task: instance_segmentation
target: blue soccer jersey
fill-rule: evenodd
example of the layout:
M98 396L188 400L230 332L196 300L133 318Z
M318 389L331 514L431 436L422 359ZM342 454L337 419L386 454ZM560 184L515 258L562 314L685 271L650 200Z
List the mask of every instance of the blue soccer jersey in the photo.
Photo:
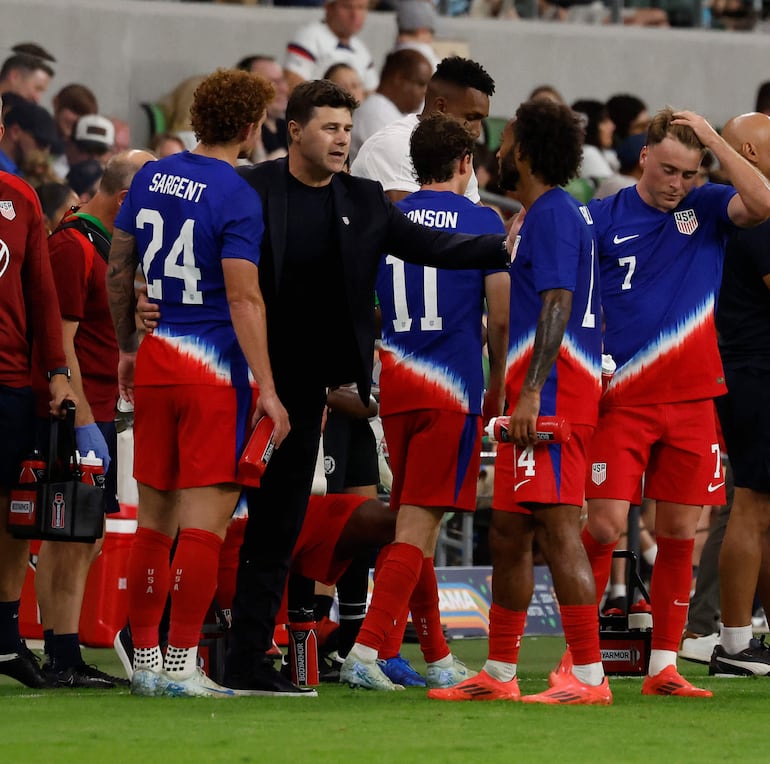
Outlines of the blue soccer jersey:
M714 324L715 301L720 284L727 233L734 229L727 214L728 203L736 192L732 187L710 184L692 190L673 212L663 212L644 203L635 186L623 190L612 197L589 204L596 225L601 277L601 296L605 323L604 352L612 355L618 367L603 399L607 404L632 405L698 400L723 394L725 389Z
M562 189L555 188L540 196L528 210L518 238L511 270L511 292L509 350L506 377L506 396L510 405L515 405L531 362L537 325L542 306L541 292L554 289L564 289L573 293L571 313L557 358L541 391L541 415L564 417L573 424L595 425L598 413L598 401L601 389L601 322L598 275L598 264L592 219L587 207L581 205Z
M380 411L383 415L425 409L440 409L480 415L483 391L482 346L481 340L485 277L494 271L472 270L447 270L410 264L388 254L380 263L377 281L377 293L382 314L381 387ZM396 205L413 221L426 226L451 232L470 234L504 233L504 227L498 215L492 209L476 206L467 199L454 193L424 190L413 193Z
M136 175L115 223L116 227L135 237L149 298L160 306L161 318L158 328L142 345L137 361L136 385L203 384L246 386L250 384L248 367L235 335L226 296L222 264L224 258L244 259L258 265L264 227L260 197L226 162L187 152L146 164Z

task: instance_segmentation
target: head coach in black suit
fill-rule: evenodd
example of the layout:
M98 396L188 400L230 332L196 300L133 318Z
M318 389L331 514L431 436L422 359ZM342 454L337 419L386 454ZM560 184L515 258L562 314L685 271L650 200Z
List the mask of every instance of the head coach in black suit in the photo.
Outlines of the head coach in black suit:
M291 432L273 456L259 488L248 491L249 521L240 557L231 636L224 678L225 685L256 695L290 695L302 692L276 671L266 653L271 646L275 618L285 586L291 553L302 523L309 494L319 442L326 387L356 381L361 399L369 401L375 336L374 289L378 263L385 252L410 262L454 269L507 266L508 256L501 236L467 236L436 231L411 222L386 198L379 183L342 173L347 157L356 99L326 80L304 82L293 91L287 109L289 157L238 170L261 197L266 228L259 266L259 278L266 309L269 353L277 392L290 417Z

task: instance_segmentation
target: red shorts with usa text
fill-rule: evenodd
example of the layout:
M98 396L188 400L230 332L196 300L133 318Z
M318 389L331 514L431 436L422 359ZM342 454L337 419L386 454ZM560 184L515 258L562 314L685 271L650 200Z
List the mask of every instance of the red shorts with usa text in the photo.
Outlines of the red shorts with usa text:
M134 477L139 482L160 490L200 487L235 482L237 461L244 442L247 424L256 401L256 390L226 386L171 385L167 386L141 386L135 388L134 449Z
M600 412L599 422L592 443L586 481L586 494L589 499L602 498L638 502L640 483L644 474L644 496L656 500L691 505L713 504L718 505L725 503L724 477L716 428L713 400L708 400L633 406L611 406Z
M427 409L418 411L386 415L382 419L393 479L390 501L393 510L405 504L424 507L446 507L458 510L474 511L476 506L476 489L480 466L481 434L481 417L458 412Z
M494 491L492 507L496 510L529 514L531 505L569 505L582 507L584 501L586 458L594 428L588 425L573 425L571 437L565 444L541 444L524 450L509 443L498 444L495 462Z

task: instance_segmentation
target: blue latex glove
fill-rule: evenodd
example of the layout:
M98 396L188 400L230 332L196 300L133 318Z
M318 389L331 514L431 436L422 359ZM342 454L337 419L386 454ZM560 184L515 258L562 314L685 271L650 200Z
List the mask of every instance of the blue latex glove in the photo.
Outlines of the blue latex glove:
M77 449L82 457L86 456L89 451L93 451L96 456L102 459L104 473L106 474L109 468L111 461L107 444L103 435L96 423L93 423L75 428L76 441Z

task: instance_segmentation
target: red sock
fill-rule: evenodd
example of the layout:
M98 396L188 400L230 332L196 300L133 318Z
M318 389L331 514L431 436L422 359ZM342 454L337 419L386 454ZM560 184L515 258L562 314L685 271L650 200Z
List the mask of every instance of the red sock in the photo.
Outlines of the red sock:
M399 616L408 606L408 602L415 587L421 570L423 557L422 551L418 547L405 543L393 543L377 576L370 605L356 641L361 644L379 651L388 634L392 630Z
M237 518L230 521L220 553L217 580L216 596L219 607L225 610L231 609L235 592L240 550L244 537L247 518Z
M147 648L157 646L159 641L158 629L168 596L170 575L169 566L169 557L173 539L157 531L144 527L139 527L134 537L128 560L128 613L134 646L138 648Z
M378 651L379 658L385 660L392 658L399 654L401 647L403 643L405 630L408 622L409 610L409 604L408 600L403 603L403 607L394 620L394 625L387 634L383 642ZM375 587L383 565L394 545L390 544L382 548L375 563L374 576Z
M601 601L609 581L614 550L618 542L599 544L585 526L581 535L583 544L586 551L596 585L597 606Z
M599 639L598 611L595 605L564 605L560 607L560 611L565 640L569 646L574 665L584 665L601 662Z
M435 572L434 561L432 557L425 557L423 562L420 576L409 603L413 623L416 629L422 652L426 663L433 663L449 655L450 651L443 633L439 607L438 586Z
M222 540L218 535L208 531L191 528L186 528L180 531L176 552L171 565L171 610L169 634L169 644L179 648L190 648L198 645L202 624L213 599L217 582L217 573Z
M493 603L490 609L489 618L489 659L505 663L518 663L518 658L522 636L524 631L526 620L526 611L515 611L504 608L497 604Z
M692 554L694 546L694 539L676 539L659 536L657 536L658 552L653 570L651 585L651 601L653 620L652 649L676 651L687 619L692 575Z

